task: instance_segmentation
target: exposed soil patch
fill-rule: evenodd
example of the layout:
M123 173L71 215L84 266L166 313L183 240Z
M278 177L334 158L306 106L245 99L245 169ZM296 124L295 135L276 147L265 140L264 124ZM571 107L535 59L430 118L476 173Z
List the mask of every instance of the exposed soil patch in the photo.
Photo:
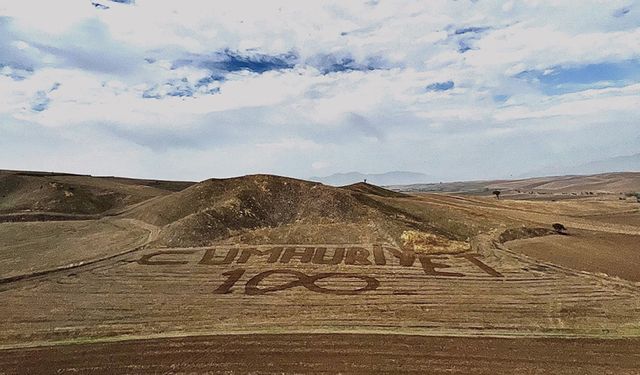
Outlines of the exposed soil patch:
M506 243L506 247L537 259L580 270L599 272L633 281L640 282L640 236L636 236L612 233L595 232L571 229L571 236L549 236L518 240Z
M104 374L136 373L140 374L171 373L349 373L367 374L371 373L462 374L597 374L636 374L640 364L640 340L505 339L493 338L432 337L390 335L342 334L274 334L270 335L223 335L76 345L0 351L0 368L7 374L81 373Z

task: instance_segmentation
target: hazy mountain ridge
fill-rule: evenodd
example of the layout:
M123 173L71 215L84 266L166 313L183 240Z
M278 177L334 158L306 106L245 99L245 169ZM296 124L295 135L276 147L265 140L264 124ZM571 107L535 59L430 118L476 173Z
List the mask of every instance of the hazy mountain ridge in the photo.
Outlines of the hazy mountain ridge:
M597 160L573 166L550 166L530 171L519 177L526 178L544 176L579 175L586 175L607 173L614 172L640 172L640 153L635 154L620 156Z

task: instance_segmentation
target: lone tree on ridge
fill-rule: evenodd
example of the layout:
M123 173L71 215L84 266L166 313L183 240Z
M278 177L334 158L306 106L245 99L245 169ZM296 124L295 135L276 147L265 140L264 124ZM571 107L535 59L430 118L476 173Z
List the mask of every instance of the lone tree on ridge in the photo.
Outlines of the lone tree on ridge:
M493 196L494 194L498 200L501 193L499 190L494 190L493 192Z

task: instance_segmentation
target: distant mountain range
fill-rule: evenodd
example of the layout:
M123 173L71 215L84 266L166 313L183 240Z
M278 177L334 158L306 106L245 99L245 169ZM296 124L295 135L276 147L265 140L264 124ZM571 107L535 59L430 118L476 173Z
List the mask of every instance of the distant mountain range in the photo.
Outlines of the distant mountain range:
M430 176L422 173L403 171L393 171L379 174L365 174L358 172L338 173L323 177L309 177L309 180L320 182L328 185L341 186L352 184L358 182L362 182L366 179L368 183L381 186L396 185L402 185L431 182L434 179Z
M640 153L637 154L613 157L572 166L562 165L554 165L530 171L524 174L517 176L517 178L527 178L549 176L586 175L590 175L615 172L640 172ZM355 172L337 173L328 176L320 177L316 176L307 178L311 180L334 186L343 186L352 184L358 182L362 182L366 179L369 183L380 186L393 186L419 184L427 184L441 181L436 177L421 173L406 171L394 171L383 173L371 174Z
M615 172L640 172L640 153L631 155L614 157L600 160L592 161L587 163L574 166L551 166L531 171L519 177L523 178L546 176L577 175L584 175L604 173Z

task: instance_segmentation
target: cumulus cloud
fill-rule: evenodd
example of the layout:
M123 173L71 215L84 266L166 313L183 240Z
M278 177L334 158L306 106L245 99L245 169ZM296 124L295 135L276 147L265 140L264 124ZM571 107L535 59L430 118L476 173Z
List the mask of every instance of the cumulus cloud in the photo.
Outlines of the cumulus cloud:
M255 1L221 2L145 0L64 0L53 2L28 1L0 2L0 142L29 148L34 134L52 141L38 144L53 156L41 167L44 158L0 152L4 167L54 168L87 172L196 179L253 172L270 172L305 177L316 172L414 170L446 179L480 177L506 177L556 159L578 162L614 154L640 152L640 129L629 121L640 117L640 13L626 1L516 1L343 2ZM571 139L563 151L555 136L560 131ZM616 126L625 140L602 134ZM50 145L57 142L76 152L63 152ZM124 154L132 159L121 163Z

